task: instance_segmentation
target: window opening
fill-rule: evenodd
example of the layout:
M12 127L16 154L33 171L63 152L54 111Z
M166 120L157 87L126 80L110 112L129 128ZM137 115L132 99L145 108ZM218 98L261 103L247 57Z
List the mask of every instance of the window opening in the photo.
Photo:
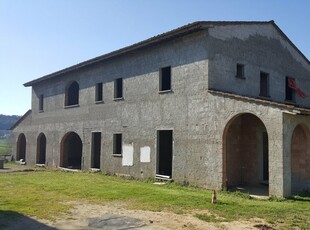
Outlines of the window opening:
M96 88L95 101L98 102L103 101L103 83L98 83L96 84Z
M67 89L66 93L66 97L65 106L78 105L79 103L79 84L75 81L71 83Z
M260 96L267 97L269 97L269 74L267 73L261 72L260 75Z
M39 111L43 111L44 109L44 97L42 93L39 97Z
M114 83L114 98L122 98L123 96L123 79L121 78L119 78L115 80Z
M237 78L241 78L244 79L245 78L244 71L244 65L242 64L237 64L236 69L236 76Z
M294 78L286 77L286 87L285 85L286 89L285 100L290 101L294 101L295 99L295 93L294 89L290 86L290 81L295 81L295 79Z
M167 67L161 68L160 72L160 76L159 83L160 87L159 90L162 91L171 90L171 67L169 66Z

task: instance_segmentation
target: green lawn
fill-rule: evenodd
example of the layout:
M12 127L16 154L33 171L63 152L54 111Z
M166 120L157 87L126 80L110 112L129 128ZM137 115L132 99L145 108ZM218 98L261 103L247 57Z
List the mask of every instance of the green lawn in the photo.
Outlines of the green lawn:
M8 140L6 139L0 139L0 155L10 154L11 152L11 146Z
M163 185L156 185L151 181L138 181L103 175L99 173L75 173L46 170L43 171L33 172L6 173L0 174L0 210L15 211L26 215L53 220L56 216L69 210L72 205L69 201L84 201L92 203L102 204L113 201L120 201L124 203L127 208L156 211L170 211L178 214L191 213L195 209L195 216L206 221L213 221L217 222L222 221L245 220L255 217L263 218L268 222L286 228L290 228L297 226L303 229L310 229L310 197L297 197L290 199L281 199L259 200L250 199L247 195L236 193L222 192L218 193L218 204L210 204L211 192L207 190L190 186L186 187L171 183ZM208 210L213 214L209 215L203 214L203 210Z

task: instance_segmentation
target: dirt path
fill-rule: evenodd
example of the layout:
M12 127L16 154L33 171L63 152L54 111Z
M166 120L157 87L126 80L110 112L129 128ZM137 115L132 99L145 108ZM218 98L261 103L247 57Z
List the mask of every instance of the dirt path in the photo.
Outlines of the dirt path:
M6 227L4 229L16 230L23 229L31 229L48 230L52 229L89 230L103 229L108 230L133 229L150 230L184 229L197 230L204 230L227 229L231 230L244 229L269 229L267 228L258 228L253 226L257 225L261 225L265 224L261 220L257 219L249 221L238 221L226 223L210 223L200 220L193 216L194 214L181 215L165 212L156 212L136 210L126 210L121 204L115 203L110 203L106 205L81 204L77 204L72 208L70 213L65 215L53 222L42 220L37 220L29 218L19 218L12 222Z

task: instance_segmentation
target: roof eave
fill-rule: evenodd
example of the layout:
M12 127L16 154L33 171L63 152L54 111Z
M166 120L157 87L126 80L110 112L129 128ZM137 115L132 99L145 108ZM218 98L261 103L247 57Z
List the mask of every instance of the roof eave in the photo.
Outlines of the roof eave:
M19 120L14 123L16 124L14 124L7 130L13 130L27 117L32 113L32 110L28 110L22 117L21 116Z
M69 67L53 73L31 81L24 84L25 87L31 86L42 81L49 79L56 76L64 74L68 72L88 66L102 61L120 56L128 53L134 51L144 48L152 46L162 42L174 39L192 33L196 32L201 31L207 28L204 22L196 22L176 29L156 36L143 41L109 53L94 58Z
M275 28L294 49L304 58L306 62L310 65L310 61L308 59L294 44L276 24L273 20L270 21L236 21L232 22L224 21L200 21L189 24L173 30L167 32L137 43L120 49L88 60L69 67L53 73L44 76L28 82L24 84L25 87L32 86L37 83L47 80L54 77L62 75L75 70L95 64L102 61L118 57L119 56L148 47L170 40L192 33L207 29L215 25L240 24L272 24Z

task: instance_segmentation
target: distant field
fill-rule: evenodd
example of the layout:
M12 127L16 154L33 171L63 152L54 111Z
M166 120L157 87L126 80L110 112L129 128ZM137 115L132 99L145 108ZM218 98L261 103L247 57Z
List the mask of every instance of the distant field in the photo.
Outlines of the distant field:
M11 145L7 139L0 139L0 155L10 154L11 152Z

